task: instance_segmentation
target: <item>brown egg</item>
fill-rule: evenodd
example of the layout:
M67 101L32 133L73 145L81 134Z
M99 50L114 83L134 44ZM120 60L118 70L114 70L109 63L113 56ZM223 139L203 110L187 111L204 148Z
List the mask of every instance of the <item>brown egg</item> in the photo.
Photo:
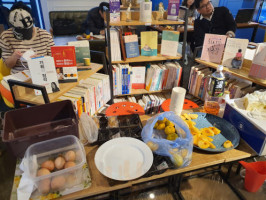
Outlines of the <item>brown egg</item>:
M54 162L52 160L48 160L44 162L41 164L42 169L43 168L45 168L49 170L49 171L53 171L55 166L54 167Z
M46 179L41 181L40 181L38 185L38 191L43 194L45 194L49 193L50 189L50 179Z
M45 168L41 168L39 171L38 169L37 176L43 176L51 173L50 172L49 170Z
M76 151L76 162L81 162L82 158L82 154L81 150L77 150L79 151Z
M63 168L65 164L65 159L62 157L60 156L56 158L55 163L55 167L59 170Z
M68 151L65 155L66 162L67 161L75 161L76 157L76 155L74 151Z
M59 190L63 189L66 183L66 180L64 176L56 176L58 177L54 177L51 182L51 189L54 190Z
M69 187L69 188L74 186L78 184L79 183L81 182L79 180L75 175L71 174L67 176L66 179L66 186Z
M68 168L76 166L75 162L66 162L64 166L65 169Z

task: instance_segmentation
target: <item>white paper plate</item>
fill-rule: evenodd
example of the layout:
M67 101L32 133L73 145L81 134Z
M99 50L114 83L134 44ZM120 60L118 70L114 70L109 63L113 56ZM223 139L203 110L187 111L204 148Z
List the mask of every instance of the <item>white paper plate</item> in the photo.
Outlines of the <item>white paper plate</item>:
M135 179L145 174L149 170L152 165L153 161L153 156L152 152L148 146L143 142L137 139L128 137L123 137L121 138L116 138L109 141L100 146L95 155L95 163L98 170L104 175L111 179L123 181Z

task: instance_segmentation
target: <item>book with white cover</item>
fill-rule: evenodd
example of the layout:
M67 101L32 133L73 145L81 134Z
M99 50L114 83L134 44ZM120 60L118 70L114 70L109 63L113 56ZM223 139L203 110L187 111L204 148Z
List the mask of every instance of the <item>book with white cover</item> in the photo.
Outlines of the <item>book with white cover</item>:
M111 44L111 57L112 61L121 61L121 50L120 46L119 31L116 29L112 28L110 31L110 41L113 41L109 44Z
M145 79L146 67L144 66L138 66L136 67L132 67L132 89L145 89Z
M22 82L26 82L30 80L31 78L30 72L29 70L26 70L13 74L6 76L4 76L2 81L1 82L1 83L6 89L10 91L10 88L8 84L8 80L12 79L13 80L21 81Z
M90 77L90 78L94 78L103 80L103 92L104 104L105 104L111 99L110 90L110 84L109 75L97 73L96 73L91 76Z
M54 61L53 57L47 56L43 57L39 57L31 59L28 60L28 65L30 72L32 80L32 83L35 84L45 86L47 93L52 93L60 91L59 86L56 70ZM35 90L35 94L37 95L41 95L42 94L40 90Z
M166 56L177 56L178 45L179 39L179 32L177 31L163 31L162 36L161 51L161 55Z
M258 45L250 70L249 75L250 76L257 78L262 78L260 79L266 80L266 43L262 43Z
M249 41L248 39L242 39L232 38L228 38L226 44L226 46L224 52L222 64L223 65L226 67L231 68L239 69L241 68L243 63L244 57Z

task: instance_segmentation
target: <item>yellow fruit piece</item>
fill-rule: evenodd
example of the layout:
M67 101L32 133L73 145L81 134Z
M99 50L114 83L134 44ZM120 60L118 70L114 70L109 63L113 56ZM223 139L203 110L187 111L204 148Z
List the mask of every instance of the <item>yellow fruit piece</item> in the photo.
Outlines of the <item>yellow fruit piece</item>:
M185 117L181 115L181 117L180 115L181 119L185 121L187 119Z
M214 139L209 137L207 137L208 141L212 142Z
M198 117L198 115L196 114L189 114L189 117L192 119L197 119Z
M196 122L191 121L187 121L187 123L188 123L190 128L196 125Z
M181 167L183 164L183 157L177 153L173 153L175 154L172 154L172 161L177 167Z
M90 37L90 35L88 35L87 34L86 39L89 39Z
M158 148L159 147L158 144L151 142L153 141L149 141L146 143L152 151L156 151Z
M174 126L174 123L168 120L167 119L165 123L166 125L167 126Z
M209 148L215 149L217 147L212 143L210 141L209 146L210 144Z
M205 149L209 147L210 146L210 142L200 139L198 142L198 146L203 149Z
M192 135L198 134L202 133L200 131L197 127L193 126L190 128L190 130Z
M208 137L204 135L199 135L199 137L202 141L203 140L207 142L211 142L209 139L209 137ZM211 139L212 138L210 138L210 139Z
M181 151L181 155L184 159L187 155L188 153L188 150L186 149L182 149Z
M201 133L206 136L214 136L214 132L209 128L203 128L202 130L201 128Z
M172 134L167 135L167 140L174 141L177 137L178 139L178 135L174 133Z
M172 126L166 126L164 130L165 134L169 135L170 134L174 134L175 132L175 128Z
M183 115L186 119L187 120L191 120L190 116L186 113Z
M165 128L165 123L159 123L157 127L158 130L164 130Z
M230 148L234 146L233 145L231 141L230 140L226 140L228 141L225 141L223 145L225 149L226 148Z
M221 131L221 130L215 127L209 127L214 133L216 135L220 133Z
M157 128L159 123L157 121L154 126L155 130Z
M198 146L198 142L199 138L198 135L193 135L193 144L197 146Z

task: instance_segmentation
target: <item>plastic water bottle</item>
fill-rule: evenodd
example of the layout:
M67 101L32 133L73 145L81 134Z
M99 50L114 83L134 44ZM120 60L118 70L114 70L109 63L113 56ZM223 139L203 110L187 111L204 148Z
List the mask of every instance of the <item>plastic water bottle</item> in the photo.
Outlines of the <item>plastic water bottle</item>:
M217 68L216 72L213 73L209 81L207 93L204 105L204 108L205 112L210 113L208 114L218 115L220 108L220 104L222 103L222 99L224 92L225 81L225 77L222 71L224 66L220 65Z
M223 117L226 105L226 101L230 100L230 91L226 90L228 91L224 91L224 96L223 94L221 105L220 103L220 108L218 116L222 118Z

